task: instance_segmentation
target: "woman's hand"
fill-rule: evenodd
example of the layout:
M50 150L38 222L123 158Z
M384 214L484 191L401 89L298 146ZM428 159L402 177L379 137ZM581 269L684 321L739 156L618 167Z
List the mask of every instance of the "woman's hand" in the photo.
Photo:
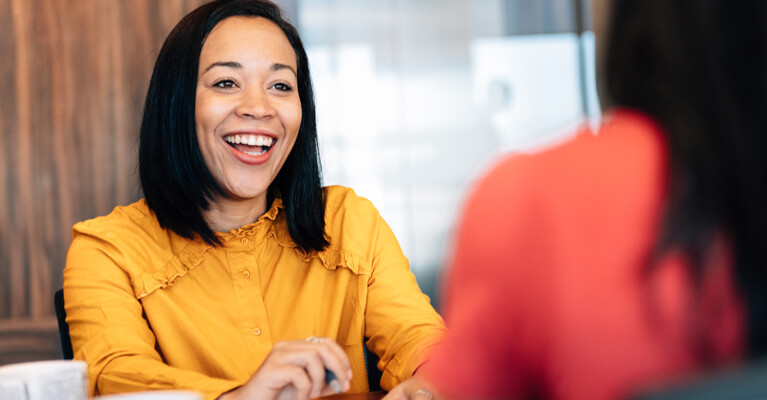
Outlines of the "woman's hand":
M263 363L246 384L221 396L218 400L303 400L340 393L333 388L345 391L349 389L352 373L349 359L337 343L329 338L310 337L304 340L277 342ZM326 369L334 373L338 381L338 385L325 383Z
M391 390L382 400L436 400L436 396L435 393L427 383L416 374L415 373L412 377L402 382Z

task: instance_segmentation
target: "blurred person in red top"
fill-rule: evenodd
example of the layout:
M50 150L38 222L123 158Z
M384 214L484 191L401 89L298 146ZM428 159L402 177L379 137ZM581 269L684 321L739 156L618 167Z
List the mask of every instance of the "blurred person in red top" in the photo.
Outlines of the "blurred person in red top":
M433 386L432 394L422 390L422 397L477 398L619 399L643 387L717 367L741 363L765 354L767 298L767 116L767 2L738 0L677 1L659 0L594 0L599 88L605 115L597 133L585 128L571 141L534 155L511 155L501 160L477 182L466 202L455 239L442 310L451 331L422 370Z

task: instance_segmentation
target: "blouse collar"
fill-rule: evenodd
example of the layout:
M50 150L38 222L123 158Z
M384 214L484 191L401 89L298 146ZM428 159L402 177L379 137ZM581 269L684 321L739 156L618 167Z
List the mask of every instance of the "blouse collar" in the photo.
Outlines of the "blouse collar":
M259 236L263 236L274 224L281 209L284 208L281 198L275 198L269 210L258 218L255 222L247 224L238 228L234 228L228 232L216 232L216 234L223 243L234 238L238 238L260 234Z

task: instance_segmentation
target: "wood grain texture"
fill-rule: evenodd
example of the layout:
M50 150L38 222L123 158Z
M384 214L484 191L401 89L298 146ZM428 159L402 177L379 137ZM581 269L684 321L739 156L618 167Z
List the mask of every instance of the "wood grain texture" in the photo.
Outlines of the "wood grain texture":
M342 394L322 397L319 399L328 400L379 400L383 398L387 393L380 391L371 392L352 394Z
M12 362L61 357L52 304L52 295L62 284L62 272L74 222L109 213L117 205L127 204L140 198L136 157L143 100L155 58L166 35L182 16L206 1L202 0L0 0L0 120L2 130L0 134L0 365Z

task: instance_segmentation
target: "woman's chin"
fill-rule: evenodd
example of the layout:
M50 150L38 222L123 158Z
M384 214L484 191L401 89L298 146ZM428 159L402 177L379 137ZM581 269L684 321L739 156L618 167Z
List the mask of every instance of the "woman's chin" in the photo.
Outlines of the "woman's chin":
M216 199L215 202L236 203L244 205L251 203L255 204L267 201L266 200L266 196L268 189L268 185L263 187L253 188L240 188L232 190L230 189L225 190L226 194L225 198Z

